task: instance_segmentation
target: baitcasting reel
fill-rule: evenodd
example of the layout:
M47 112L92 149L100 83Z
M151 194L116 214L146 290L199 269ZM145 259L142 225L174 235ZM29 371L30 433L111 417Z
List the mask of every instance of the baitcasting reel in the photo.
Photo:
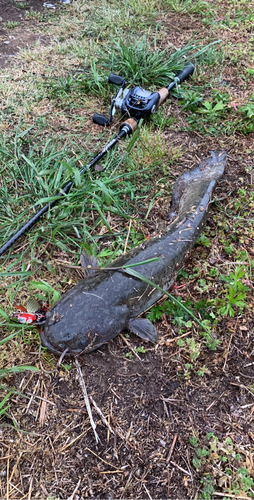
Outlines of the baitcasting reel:
M173 82L168 87L156 92L147 91L138 86L131 89L127 89L125 79L117 75L110 73L108 80L109 83L112 83L121 87L114 96L111 105L109 118L99 114L95 113L93 117L93 122L102 126L107 126L111 123L116 110L119 109L122 115L128 114L127 115L137 120L148 117L152 114L156 112L160 104L164 102L170 90L177 84L183 81L193 74L194 70L194 66L190 63L183 70L177 74Z
M149 116L157 110L160 99L160 93L148 91L138 86L131 89L126 89L126 83L125 79L110 72L108 82L117 85L121 85L121 88L118 90L113 99L111 105L109 118L95 113L93 117L93 122L100 125L105 126L110 125L117 108L119 109L122 115L126 114L138 120Z

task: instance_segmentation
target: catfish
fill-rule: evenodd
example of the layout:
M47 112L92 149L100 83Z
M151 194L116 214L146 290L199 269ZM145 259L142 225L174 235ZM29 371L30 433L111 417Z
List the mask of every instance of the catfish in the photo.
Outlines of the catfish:
M54 353L60 354L67 349L68 354L74 355L91 352L112 339L125 329L129 329L143 339L156 343L159 337L156 327L147 319L139 317L163 296L163 291L156 289L139 278L126 274L121 266L141 263L137 269L140 274L166 290L172 285L188 251L192 248L202 232L207 219L209 206L216 183L223 174L226 163L226 155L224 151L216 152L212 151L211 156L203 161L195 168L186 172L178 178L173 187L171 209L169 213L170 223L163 233L156 237L149 240L113 261L110 266L114 270L102 270L92 273L64 294L52 309L46 313L46 320L41 329L41 343ZM89 260L88 256L82 256L87 264L94 266L97 262ZM155 257L159 259L155 262L143 263Z

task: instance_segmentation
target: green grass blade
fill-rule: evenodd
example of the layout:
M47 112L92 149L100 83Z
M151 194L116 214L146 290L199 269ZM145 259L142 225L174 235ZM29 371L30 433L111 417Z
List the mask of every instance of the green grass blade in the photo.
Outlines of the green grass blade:
M192 311L187 308L177 300L174 296L170 294L161 287L157 285L153 282L136 271L132 269L124 267L124 271L132 276L137 278L141 280L155 288L159 290L165 294L175 303L179 306L186 312L196 321L199 326L203 328L210 337L214 340L214 339L206 325L197 318L192 312Z
M1 340L0 341L0 345L3 345L4 344L13 338L17 333L17 332L14 333L5 338ZM8 321L9 321L8 315L7 317ZM20 329L20 326L19 327Z
M32 366L27 366L23 365L25 366L18 366L0 370L0 378L3 377L5 377L13 374L14 373L18 373L26 371L31 371L39 373L41 371L37 368Z

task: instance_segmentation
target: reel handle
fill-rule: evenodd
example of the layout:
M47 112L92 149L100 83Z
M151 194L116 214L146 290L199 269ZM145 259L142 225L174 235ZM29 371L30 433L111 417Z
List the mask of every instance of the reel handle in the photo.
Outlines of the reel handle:
M108 80L109 83L112 83L116 85L125 87L126 86L126 82L124 78L111 72L109 75Z
M110 123L109 119L105 116L101 115L97 113L94 113L93 118L93 123L95 123L101 126L108 126Z

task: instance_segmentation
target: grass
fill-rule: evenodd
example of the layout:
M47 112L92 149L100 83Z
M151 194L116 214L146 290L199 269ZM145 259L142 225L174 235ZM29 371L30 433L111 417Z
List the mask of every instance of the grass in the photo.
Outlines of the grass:
M126 79L131 83L140 84L144 86L153 86L157 88L168 85L178 71L182 70L189 60L197 61L204 59L207 61L216 50L213 44L206 46L200 44L188 43L182 48L175 50L157 48L156 37L151 45L146 35L141 38L134 42L121 39L117 41L113 39L113 44L110 56L103 57L99 59L98 63L116 73L124 74Z
M87 37L94 39L94 41L109 40L118 33L120 36L123 31L127 32L131 34L135 30L143 29L148 26L155 26L160 11L161 1L157 2L154 0L142 0L123 2L118 2L114 0L110 3L110 7L106 0L96 1L89 4L77 5L79 6L72 5L69 11L73 15L71 23L76 27L80 25L81 30L80 34L82 38ZM62 26L67 25L67 29L70 29L70 24L67 19L62 18Z
M3 241L19 228L24 216L28 218L32 206L39 207L53 197L61 187L73 178L75 188L65 197L54 211L54 216L48 215L43 225L31 232L30 242L25 254L30 253L32 263L35 248L39 241L45 245L53 241L62 251L74 253L81 246L91 241L98 240L101 226L109 229L106 217L106 212L123 217L123 224L132 215L134 198L137 211L142 214L144 201L148 196L147 188L151 182L155 169L160 165L162 182L169 166L181 157L181 149L172 147L168 150L159 133L154 134L153 129L144 127L141 134L141 144L133 154L123 152L124 160L120 160L121 165L118 169L119 158L115 158L114 152L107 158L105 171L98 176L85 176L85 182L81 182L78 166L87 164L92 153L89 143L90 139L89 134L83 142L82 151L78 145L69 139L65 147L60 150L56 141L48 141L44 144L34 142L34 136L41 136L43 125L40 119L33 125L26 124L24 116L29 107L26 102L21 110L13 141L4 144L0 151L2 158L2 173L6 177L0 191L3 202L0 218L1 225L0 234ZM125 45L121 41L118 47L122 50L118 60L118 64L124 64L126 56L131 64L140 59L138 80L142 81L146 77L147 84L154 78L155 83L162 84L172 78L175 72L183 67L186 54L193 53L198 57L203 56L207 47L197 50L197 46L188 44L181 50L173 51L164 64L159 50L152 51L147 39L143 37L141 45L137 43ZM63 99L74 91L78 94L97 93L102 90L106 80L99 76L96 66L92 64L90 70L90 79L70 76L65 80L60 78L56 81L47 82L46 92L61 104ZM88 212L94 209L97 215L91 227L90 217L84 217L84 211ZM137 181L145 170L145 181L141 190ZM128 180L123 187L121 181L123 173L127 168ZM99 59L98 65L106 66L106 60ZM85 81L92 82L86 89ZM20 212L20 206L24 207L24 211ZM116 58L114 50L111 57ZM161 54L166 58L166 51ZM94 152L99 149L97 144ZM113 69L119 69L115 64ZM141 59L143 52L143 64ZM150 73L146 70L150 67ZM70 95L71 101L74 95Z
M211 14L212 12L208 3L203 0L199 0L195 2L191 0L166 0L167 5L168 3L169 8L176 12L180 14L194 14L196 13L201 14L204 12Z
M3 23L6 28L9 29L13 29L20 25L20 22L16 21L8 21Z
M18 2L14 2L16 7L20 9L25 9L29 8L29 3L24 1L20 1Z
M254 218L252 137L253 131L253 14L247 4L180 0L151 1L143 0L122 2L101 0L88 3L78 0L66 7L39 14L29 10L25 18L34 20L34 29L47 37L48 45L21 50L17 56L17 66L1 70L0 87L1 98L0 153L0 245L27 220L70 179L75 179L72 191L0 260L1 333L1 375L14 374L16 369L36 364L39 345L38 331L9 324L8 317L19 303L24 306L30 294L52 302L82 278L68 265L78 265L81 249L96 256L101 265L107 265L119 255L140 245L148 238L159 233L166 224L172 185L182 172L198 163L212 149L226 149L229 153L227 172L216 190L205 230L176 280L186 296L176 301L168 300L152 309L149 316L162 328L165 317L169 327L162 341L165 363L185 387L203 386L209 378L209 373L217 368L216 351L226 362L228 342L233 328L241 325L241 338L233 338L232 349L241 350L253 308L253 222ZM107 114L114 89L107 82L109 70L121 74L129 83L153 90L169 84L174 76L190 59L197 68L191 80L177 89L160 110L143 124L134 141L124 140L99 163L98 168L80 177L79 171L118 131L120 116L116 116L112 128L104 130L91 125L94 111ZM198 488L194 493L202 498L212 498L217 489L225 495L252 494L253 481L245 455L239 452L237 442L230 444L222 436L219 441L202 436L191 442L190 467ZM220 344L217 351L207 350L206 338L199 334L195 317L206 328L214 331ZM14 405L11 387L0 404L0 414L4 420ZM137 352L147 361L150 348L134 346L127 354L127 362ZM42 353L42 361L47 370L54 367L56 360L48 353ZM175 351L168 353L167 339L171 334L178 338ZM12 28L15 22L9 21L4 27Z
M40 12L35 11L31 9L32 10L26 11L25 16L26 20L40 20L40 19L42 16Z

